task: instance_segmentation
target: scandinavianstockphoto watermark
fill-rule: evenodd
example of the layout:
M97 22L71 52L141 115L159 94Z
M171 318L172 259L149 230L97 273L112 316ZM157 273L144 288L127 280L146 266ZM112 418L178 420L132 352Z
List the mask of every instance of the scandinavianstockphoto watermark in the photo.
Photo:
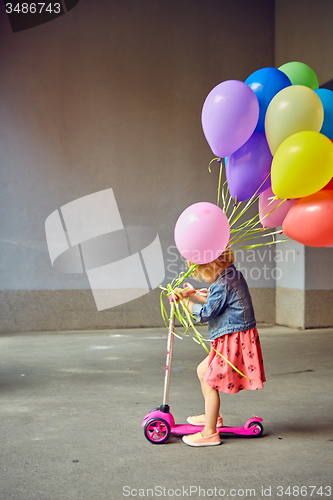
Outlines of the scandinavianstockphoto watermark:
M265 280L280 280L283 276L283 263L296 263L297 252L293 249L282 249L269 247L267 248L261 248L244 250L240 249L234 251L235 259L235 265L238 270L242 272L246 280L250 279L254 281ZM171 280L177 278L180 272L185 272L187 269L185 260L179 253L176 246L169 246L166 251L166 257L165 261L166 271L166 279Z

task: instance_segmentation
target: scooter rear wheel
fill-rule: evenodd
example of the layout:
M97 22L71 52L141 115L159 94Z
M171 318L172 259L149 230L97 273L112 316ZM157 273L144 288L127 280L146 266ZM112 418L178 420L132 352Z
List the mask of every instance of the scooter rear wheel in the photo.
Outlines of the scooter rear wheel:
M167 421L161 418L152 418L145 424L144 429L144 434L148 441L154 444L162 444L166 442L169 437L171 432L170 427Z
M260 437L263 433L264 429L262 424L259 422L253 422L248 426L251 427L256 427L256 429L254 431L253 437Z

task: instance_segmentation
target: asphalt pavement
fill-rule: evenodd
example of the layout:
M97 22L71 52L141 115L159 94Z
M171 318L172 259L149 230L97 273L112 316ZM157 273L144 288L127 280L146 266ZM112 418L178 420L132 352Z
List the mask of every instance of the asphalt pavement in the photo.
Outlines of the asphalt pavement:
M333 431L332 401L333 397L333 329L297 330L279 326L259 325L267 381L263 390L242 392L235 395L221 394L221 408L225 425L242 426L252 415L263 418L264 434L258 438L223 435L222 446L195 448L186 446L179 436L172 435L164 445L151 444L145 437L141 424L145 414L162 403L167 329L147 329L22 333L0 336L0 395L1 401L0 500L100 500L134 498L290 499L332 499ZM176 423L185 423L187 416L204 412L203 402L196 374L196 366L206 354L189 336L182 339L175 338L171 374L169 405ZM207 330L203 326L200 331L205 335Z

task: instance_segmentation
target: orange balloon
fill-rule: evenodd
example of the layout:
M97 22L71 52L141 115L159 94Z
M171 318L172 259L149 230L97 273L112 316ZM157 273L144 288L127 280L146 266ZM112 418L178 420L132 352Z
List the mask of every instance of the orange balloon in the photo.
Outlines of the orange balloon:
M286 236L305 245L315 247L324 247L333 245L333 190L325 189L303 198L299 199L290 209L283 223L282 228Z

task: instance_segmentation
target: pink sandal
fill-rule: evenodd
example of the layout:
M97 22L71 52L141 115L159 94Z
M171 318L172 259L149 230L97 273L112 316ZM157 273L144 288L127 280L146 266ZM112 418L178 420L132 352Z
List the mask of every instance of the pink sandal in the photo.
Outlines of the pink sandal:
M218 432L209 436L202 436L201 432L193 434L181 437L184 443L190 446L196 447L211 446L223 444L221 442L220 436Z
M205 414L201 414L203 415L199 415L190 417L187 418L187 422L191 424L191 425L200 426L204 426L205 424ZM223 427L223 423L222 414L218 417L217 422L217 427Z

